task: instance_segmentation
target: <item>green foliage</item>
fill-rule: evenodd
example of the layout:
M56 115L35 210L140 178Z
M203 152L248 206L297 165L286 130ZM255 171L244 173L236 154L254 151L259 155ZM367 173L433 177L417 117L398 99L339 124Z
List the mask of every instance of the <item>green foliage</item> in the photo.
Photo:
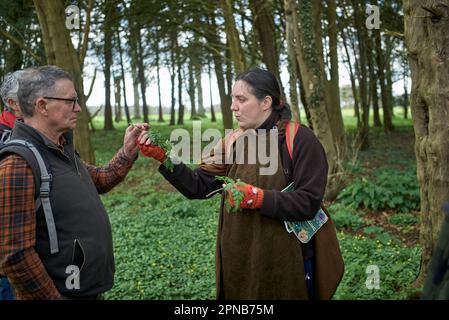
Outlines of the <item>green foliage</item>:
M400 226L409 225L414 225L418 223L419 223L419 218L411 214L405 213L398 213L390 217L389 218L389 223L396 225L402 225Z
M241 186L246 185L239 179L238 178L235 182L233 179L226 176L218 176L214 179L225 182L224 183L223 190L226 192L231 192L234 203L234 207L232 207L228 200L225 205L228 212L236 212L241 202L244 198L244 193L236 188L236 186Z
M330 213L333 221L337 229L348 228L354 230L358 230L367 224L366 223L363 218L359 215L353 207L344 205L339 203L336 203L327 208Z
M113 238L116 264L115 285L106 295L106 299L213 299L215 295L215 275L214 271L215 237L217 226L217 214L219 201L212 199L204 201L195 200L189 201L179 194L158 192L154 190L129 194L114 193L103 199L110 216L113 229Z
M334 299L401 299L408 298L402 292L414 281L419 271L419 265L421 250L417 247L405 247L400 243L392 238L384 242L383 237L372 239L363 235L352 236L341 232L338 235L341 249L345 263L345 273L341 283L334 296ZM380 284L379 289L369 289L366 285L367 275L367 267L371 265L375 265L379 268Z
M151 142L151 144L161 147L165 152L166 159L164 162L165 167L166 167L171 170L175 167L170 159L170 154L173 146L169 139L165 137L162 133L157 130L153 128L151 128L148 132L148 136Z
M406 212L419 207L420 200L419 195L419 189L416 177L412 170L406 171L401 171L388 168L383 168L376 171L375 178L372 180L365 177L357 177L354 182L345 188L339 195L337 199L344 204L352 204L358 207L365 207L373 210L390 209L396 209L402 212Z
M387 232L381 227L377 226L368 226L363 229L364 233L373 237L381 243L385 245L386 245L394 241L397 243L399 242L394 238Z

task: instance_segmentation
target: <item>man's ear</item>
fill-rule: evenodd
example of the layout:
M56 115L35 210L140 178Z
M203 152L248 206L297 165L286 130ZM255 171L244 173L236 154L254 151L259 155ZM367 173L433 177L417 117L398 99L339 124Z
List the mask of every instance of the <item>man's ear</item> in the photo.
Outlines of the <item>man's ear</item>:
M35 106L36 112L37 112L43 115L48 115L47 107L46 105L46 101L44 99L40 98L36 100Z
M20 108L18 102L13 99L9 98L7 102L13 114L17 117L22 119L23 117L23 115Z
M270 107L271 109L272 103L272 97L267 95L267 97L266 95L263 101L263 105L262 108L264 111L269 109Z

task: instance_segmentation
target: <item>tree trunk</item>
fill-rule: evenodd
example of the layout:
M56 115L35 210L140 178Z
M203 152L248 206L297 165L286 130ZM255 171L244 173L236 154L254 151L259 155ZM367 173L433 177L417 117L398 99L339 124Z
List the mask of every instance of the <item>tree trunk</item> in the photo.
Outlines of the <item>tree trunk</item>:
M273 18L273 5L271 0L251 0L249 1L253 17L253 25L257 32L259 43L262 53L262 60L265 64L268 70L272 72L280 82L279 56L276 50L275 28Z
M144 55L142 45L142 41L140 31L141 33L140 27L135 30L137 34L137 59L138 75L140 84L142 101L143 116L143 120L146 124L147 123L149 122L148 112L148 108L146 100L146 78L145 78L143 57Z
M176 68L176 64L175 53L173 49L175 46L176 36L175 32L171 32L171 44L172 50L170 50L170 62L171 70L170 74L171 86L171 103L170 116L170 120L169 125L171 126L175 125L175 101L176 103L175 94L175 88Z
M159 31L156 31L156 41L154 49L155 51L156 69L157 77L158 97L158 122L164 122L162 105L161 96L161 91L160 70L160 55L159 44L160 40Z
M384 127L385 132L388 133L393 129L392 122L391 109L389 103L385 74L385 66L381 43L380 30L375 31L375 45L376 57L378 69L378 75L381 91L381 96L383 113Z
M326 153L329 166L328 186L325 193L332 192L335 188L334 183L338 177L338 173L341 172L341 165L335 145L335 140L329 125L329 120L324 95L324 82L322 64L323 57L318 54L319 50L318 39L315 38L313 23L312 6L311 2L300 2L299 15L301 30L298 30L298 20L296 6L293 0L284 0L286 13L287 15L291 15L291 19L297 45L296 57L298 65L300 66L301 76L315 134L322 144Z
M405 19L404 32L411 72L412 85L411 94L411 107L415 136L415 150L417 161L417 173L420 186L421 206L421 224L420 243L422 247L421 267L419 275L415 282L416 285L422 285L426 276L428 265L438 238L441 224L445 216L442 209L443 203L449 199L449 132L448 128L449 96L449 1L428 1L404 0L404 7Z
M115 97L115 122L119 122L122 121L121 101L121 79L119 76L115 76L117 77L114 77Z
M369 79L370 95L372 103L373 113L373 127L381 127L381 123L379 113L379 103L377 85L377 81L378 79L375 70L375 58L373 55L369 55L368 61L369 73ZM372 48L374 40L372 36L369 39Z
M214 108L213 102L212 87L212 83L211 79L212 77L211 70L211 66L209 61L208 66L209 84L210 105L211 115L211 122L216 122L216 118Z
M241 33L244 42L249 50L249 65L253 66L257 65L259 60L258 53L257 39L256 38L255 32L248 32L245 26L245 20L249 20L246 14L247 9L246 4L242 1L238 1L240 17Z
M295 56L295 50L296 43L294 42L293 27L291 20L291 14L285 15L286 19L286 36L288 60L289 76L289 82L290 104L292 111L292 115L295 121L301 121L300 114L298 95L298 91L297 87L298 83L297 64Z
M394 43L391 37L386 37L385 67L385 71L386 83L387 93L390 111L390 114L393 119L394 115L394 105L393 88L393 84L392 63L393 63L392 58L392 54ZM391 131L392 129L393 131L394 127L392 124Z
M179 125L183 125L184 123L184 115L185 107L183 103L182 92L183 83L182 74L182 68L183 64L182 59L181 48L180 48L177 36L175 34L174 41L174 47L171 49L175 51L175 57L177 66L178 86L178 119L177 124Z
M369 45L368 37L363 14L363 9L357 1L353 0L354 16L357 32L357 38L359 50L359 71L357 72L358 78L360 97L362 109L360 126L357 131L356 146L357 149L366 150L369 146L369 140L368 136L369 130L369 106L368 99L367 72L367 51L368 53L367 45Z
M233 63L237 74L242 72L246 69L245 56L239 37L238 31L236 27L234 18L233 13L233 0L220 0L220 4L222 9L225 22L225 30L228 42L228 45Z
M126 115L127 123L131 123L131 121L129 109L127 101L126 92L126 86L125 75L123 59L123 54L121 46L120 37L118 30L117 32L117 45L119 50L120 66L121 72L121 76L123 87L124 106Z
M352 67L352 63L350 58L349 51L347 45L347 39L345 35L345 31L343 29L341 32L342 41L345 52L347 58L347 62L349 70L350 76L351 86L354 103L354 116L356 117L357 121L357 127L358 129L361 125L361 121L359 107L359 100L355 78L354 72Z
M63 1L55 1L33 0L35 6L42 32L42 36L48 63L57 65L72 75L75 87L79 95L79 101L82 111L78 116L77 127L75 131L75 145L81 156L87 163L95 164L95 156L91 141L89 127L88 128L90 116L86 107L82 77L82 72L79 59L71 41L70 35L69 31L65 28L65 14Z
M327 94L329 97L327 108L331 127L339 159L343 161L346 157L347 149L347 145L342 113L341 109L340 100L339 80L338 61L337 38L336 11L336 5L335 0L329 0L327 10L327 11L329 42L330 68L330 80Z
M408 90L407 78L407 74L408 73L404 72L403 83L404 81L404 92L403 103L404 115L404 119L407 119L408 117L408 107L409 103Z
M111 100L111 76L112 54L112 37L113 35L111 27L112 21L110 20L112 16L111 11L116 9L110 6L105 6L105 18L103 27L104 37L103 47L104 55L104 66L105 88L105 99L104 122L104 130L114 130L112 111Z
M131 73L133 82L134 112L134 118L138 120L141 116L140 111L140 107L139 82L137 68L137 52L136 54L137 47L137 43L136 45L137 40L134 39L132 33L130 33L129 44L131 63Z
M223 58L221 52L220 54L220 49L222 49L223 45L220 40L216 24L214 15L212 13L208 20L208 30L205 34L206 39L210 45L208 47L212 57L214 63L215 71L220 98L221 111L222 115L223 127L225 129L229 129L233 128L233 122L232 113L230 107L231 103L230 96L227 94L225 86L225 80L223 68L224 64Z
M182 98L182 65L181 58L179 52L177 54L177 62L178 82L178 103L179 107L178 112L178 119L177 124L179 125L183 125L184 123L184 113L185 109Z
M193 119L197 115L196 111L195 96L195 86L193 66L193 62L192 59L188 65L188 72L189 78L188 85L188 89L187 91L190 99L191 109L191 113L190 118Z
M139 83L139 76L137 70L137 58L136 49L137 45L136 44L132 45L131 42L133 41L130 35L130 44L129 49L131 60L131 75L133 79L133 85L134 107L134 119L140 119L140 104Z
M194 71L195 73L195 80L197 95L197 100L198 104L197 113L200 117L205 117L205 111L203 97L202 76L202 69L201 64L199 61L199 59L195 59Z

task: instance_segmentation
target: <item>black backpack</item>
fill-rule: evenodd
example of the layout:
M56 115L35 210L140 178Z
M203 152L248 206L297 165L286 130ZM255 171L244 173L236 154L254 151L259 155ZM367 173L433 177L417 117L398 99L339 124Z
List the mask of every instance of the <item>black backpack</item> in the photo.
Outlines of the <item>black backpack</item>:
M446 203L443 209L445 210L445 218L443 221L437 244L434 250L429 266L428 274L425 282L421 299L430 300L430 299L443 300L449 299L449 203Z
M38 148L28 141L19 139L11 140L11 129L0 124L0 160L8 154L17 154L27 161L32 169L36 187L35 204L36 214L42 205L47 226L50 245L50 253L53 254L59 252L56 229L50 200L51 180L52 182L51 168L45 160Z

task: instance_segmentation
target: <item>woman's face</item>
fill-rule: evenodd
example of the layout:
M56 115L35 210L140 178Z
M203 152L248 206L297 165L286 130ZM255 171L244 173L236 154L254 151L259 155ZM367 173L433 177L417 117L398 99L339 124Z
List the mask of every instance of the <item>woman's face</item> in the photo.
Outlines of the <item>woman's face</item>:
M239 80L234 83L232 94L232 99L231 110L234 114L235 117L238 122L239 126L242 130L255 129L259 127L268 117L271 113L272 98L270 96L266 96L261 102L256 96L252 94L249 86L244 80Z

